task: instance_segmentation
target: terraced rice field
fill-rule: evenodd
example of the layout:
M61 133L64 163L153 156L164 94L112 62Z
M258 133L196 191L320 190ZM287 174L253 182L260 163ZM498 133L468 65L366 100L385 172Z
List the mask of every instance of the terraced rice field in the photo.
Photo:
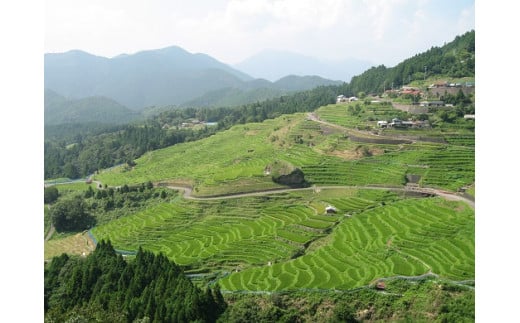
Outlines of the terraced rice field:
M221 269L245 268L289 259L314 240L326 236L330 230L344 219L343 212L361 211L381 203L380 199L385 197L384 193L373 194L373 199L360 198L354 193L345 190L341 198L331 198L328 192L317 193L283 194L227 200L203 201L199 202L182 200L172 203L166 203L139 213L118 219L91 230L97 240L110 239L116 249L134 251L141 246L149 250L163 253L178 263L197 271L207 271ZM313 196L315 205L333 204L339 210L338 214L324 215L324 207L319 210L308 203L309 194Z
M116 249L134 251L140 247L164 254L185 268L188 273L233 272L219 282L223 290L266 291L296 289L350 289L366 285L378 278L398 275L413 276L431 272L453 280L474 279L474 211L463 204L445 201L439 198L417 199L403 199L388 191L343 189L297 192L253 197L203 201L178 199L94 228L92 232L97 240L109 238ZM406 184L406 175L419 175L418 186L455 190L474 183L475 163L474 137L469 133L460 137L453 133L425 132L424 136L439 138L439 142L377 143L353 141L340 130L328 128L314 121L306 120L305 114L296 114L254 124L240 125L195 143L186 143L148 153L137 160L137 166L131 171L113 171L100 174L97 179L110 185L141 183L148 181L183 180L194 186L193 195L212 196L281 188L263 171L275 158L301 168L310 185L353 186L401 186ZM356 127L364 124L363 119L346 114L347 107L332 105L318 109L319 117L343 126ZM364 107L376 118L390 116L395 112L388 106ZM325 215L326 205L337 207L337 214Z
M118 185L153 181L187 179L194 185L193 195L208 196L267 190L282 187L264 173L265 168L276 159L290 163L304 172L307 183L318 185L376 185L399 186L406 184L406 174L421 175L420 185L455 190L463 186L471 185L474 181L475 161L474 140L469 133L457 140L453 133L445 134L445 140L458 144L452 145L444 143L418 142L407 144L360 143L351 140L342 131L329 133L321 124L306 119L305 114L295 114L263 122L236 126L231 129L195 143L185 143L148 153L137 160L137 166L130 171L114 170L95 176L101 181L110 185ZM337 116L329 119L341 125L352 118L344 113L345 106L326 106L317 111L323 115ZM425 136L434 135L426 131ZM359 151L366 151L365 156Z
M258 268L253 268L229 275L219 282L223 290L239 290L262 291L301 289L350 289L368 284L378 278L400 275L413 276L431 272L450 279L461 280L474 278L474 212L462 204L447 202L437 198L416 200L403 200L387 206L370 209L341 222L334 230L331 237L331 243L299 258Z

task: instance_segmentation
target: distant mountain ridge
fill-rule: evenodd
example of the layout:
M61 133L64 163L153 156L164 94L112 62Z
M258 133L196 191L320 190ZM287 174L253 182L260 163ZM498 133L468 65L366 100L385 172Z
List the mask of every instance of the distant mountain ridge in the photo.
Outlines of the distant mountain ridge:
M179 105L203 97L209 93L232 89L232 97L223 101L235 101L239 104L248 103L257 98L264 99L273 97L289 91L308 89L309 85L315 86L330 84L334 81L319 78L292 79L292 85L256 79L205 54L192 54L176 45L162 49L142 51L131 55L124 54L111 58L100 57L78 50L61 53L49 53L44 55L44 76L45 88L50 89L66 97L76 99L98 96L112 99L133 110L139 110L151 106ZM249 90L263 95L249 95L252 99L247 99Z
M247 83L248 88L225 88L209 92L202 96L190 101L184 103L184 105L192 107L201 107L212 106L216 107L229 106L236 106L244 104L262 101L278 97L299 91L306 91L320 86L339 85L344 82L338 81L334 81L325 79L318 76L301 76L289 75L272 83L266 80L260 79L256 79Z
M300 76L309 75L316 75L324 78L348 82L353 76L363 72L371 66L372 62L352 58L339 61L326 61L295 53L284 51L270 50L266 50L250 57L239 63L234 65L236 68L255 77L268 79L274 81L289 75L296 75Z

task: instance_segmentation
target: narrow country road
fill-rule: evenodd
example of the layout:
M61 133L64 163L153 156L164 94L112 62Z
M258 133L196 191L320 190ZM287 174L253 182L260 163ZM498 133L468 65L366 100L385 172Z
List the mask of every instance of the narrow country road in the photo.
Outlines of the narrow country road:
M377 186L315 186L303 188L285 188L243 193L216 196L200 197L196 197L192 195L192 188L188 187L167 185L161 187L164 187L175 190L184 191L183 196L185 199L198 200L215 200L239 198L254 196L261 196L289 192L309 190L336 189L365 189L388 190L399 192L416 192L420 193L431 194L442 197L447 200L461 201L465 203L473 209L475 208L475 203L472 201L460 195L445 191L428 188L389 187Z

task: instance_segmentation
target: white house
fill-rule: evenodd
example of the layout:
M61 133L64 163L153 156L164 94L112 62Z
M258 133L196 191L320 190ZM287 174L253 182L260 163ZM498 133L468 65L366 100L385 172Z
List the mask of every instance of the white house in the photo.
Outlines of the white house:
M346 102L348 101L348 98L344 95L338 95L337 97L337 101L335 102L339 103Z

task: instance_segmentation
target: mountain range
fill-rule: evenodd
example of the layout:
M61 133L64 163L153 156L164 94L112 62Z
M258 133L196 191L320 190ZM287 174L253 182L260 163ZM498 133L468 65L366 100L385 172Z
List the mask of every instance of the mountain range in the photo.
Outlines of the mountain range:
M147 107L172 105L183 106L205 106L238 105L275 97L289 92L305 90L322 85L341 84L341 81L334 81L316 76L301 76L291 75L274 82L263 79L256 79L241 71L204 54L194 54L176 46L160 49L143 51L130 55L125 54L110 58L96 56L80 50L74 50L63 53L48 53L44 55L44 78L45 88L71 101L93 97L110 99L134 111L139 111Z
M318 75L324 78L349 82L352 77L363 72L374 64L368 61L351 58L339 61L326 60L322 60L292 52L271 50L265 50L233 66L234 67L252 76L273 81L277 80L287 75Z

